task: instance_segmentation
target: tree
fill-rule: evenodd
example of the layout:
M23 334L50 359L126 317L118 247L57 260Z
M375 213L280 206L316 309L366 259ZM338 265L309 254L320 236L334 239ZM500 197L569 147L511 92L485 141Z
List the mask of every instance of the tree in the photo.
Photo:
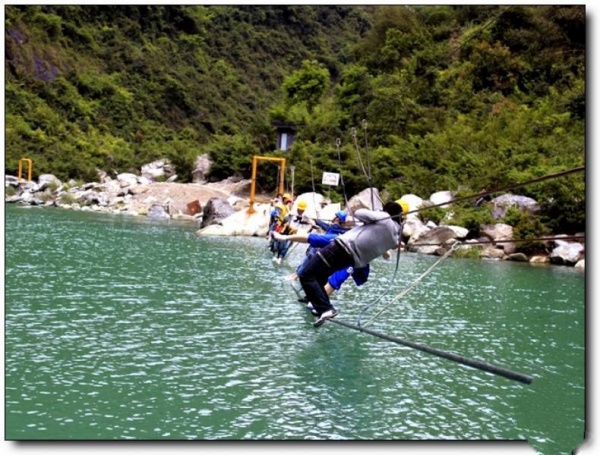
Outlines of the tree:
M328 70L321 64L314 60L304 60L301 69L293 72L292 74L284 79L283 88L288 105L298 104L305 102L310 112L319 103L329 87L330 75Z

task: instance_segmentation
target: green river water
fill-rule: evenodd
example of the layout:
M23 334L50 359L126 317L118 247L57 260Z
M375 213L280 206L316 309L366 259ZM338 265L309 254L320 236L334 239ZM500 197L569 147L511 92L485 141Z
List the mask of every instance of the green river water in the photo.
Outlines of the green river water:
M194 225L94 213L6 205L5 216L5 440L37 440L206 440L527 441L540 454L568 454L582 444L586 425L585 336L585 274L575 268L449 258L369 325L372 330L513 370L534 377L529 385L427 354L330 322L315 330L312 317L299 303L285 276L301 261L304 245L292 248L287 267L272 263L264 237L197 237ZM332 300L341 312L337 319L355 325L360 309L387 293L375 307L379 309L417 279L439 258L402 252L393 286L395 260L375 260L369 282L360 289L348 281Z

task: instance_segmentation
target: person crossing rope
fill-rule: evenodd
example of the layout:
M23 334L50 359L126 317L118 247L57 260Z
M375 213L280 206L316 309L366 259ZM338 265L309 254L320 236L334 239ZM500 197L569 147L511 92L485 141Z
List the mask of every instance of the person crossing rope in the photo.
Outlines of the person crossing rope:
M288 240L292 242L309 243L309 250L307 250L305 258L301 264L297 267L296 271L286 279L291 280L297 279L300 272L313 255L321 248L325 247L339 235L335 233L323 234L312 233L308 233L287 235L282 235L278 233L273 233L275 240ZM329 277L325 286L325 292L330 296L334 291L339 290L344 282L351 276L357 286L361 286L367 282L369 274L369 265L355 270L352 266L338 270ZM318 314L307 298L299 296L298 301L306 304L307 309L310 310L313 315L318 316ZM386 259L389 259L390 255L388 251L382 256Z
M300 282L308 300L312 303L318 317L313 326L318 327L327 320L336 317L339 312L331 303L325 288L328 278L336 271L350 267L358 268L365 267L374 259L381 256L389 250L398 248L401 242L400 221L403 211L401 205L394 200L385 204L382 211L376 211L365 209L359 209L354 212L354 217L363 224L355 227L345 233L340 235L310 258L298 274Z
M309 226L308 218L306 216L307 202L303 200L299 201L297 206L296 213L291 212L291 205L294 203L290 195L284 195L284 199L288 204L288 212L282 220L277 222L274 231L272 232L272 236L274 243L274 261L280 265L285 258L291 246L291 242L286 240L282 240L275 237L274 234L278 233L286 235L297 233L300 226L304 225Z

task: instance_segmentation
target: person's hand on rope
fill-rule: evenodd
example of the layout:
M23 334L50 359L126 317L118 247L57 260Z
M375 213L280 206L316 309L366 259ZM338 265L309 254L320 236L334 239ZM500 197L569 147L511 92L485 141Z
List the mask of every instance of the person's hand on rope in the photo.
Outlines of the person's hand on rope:
M277 240L278 241L283 241L287 240L285 235L283 235L278 232L273 231L272 234L273 239Z

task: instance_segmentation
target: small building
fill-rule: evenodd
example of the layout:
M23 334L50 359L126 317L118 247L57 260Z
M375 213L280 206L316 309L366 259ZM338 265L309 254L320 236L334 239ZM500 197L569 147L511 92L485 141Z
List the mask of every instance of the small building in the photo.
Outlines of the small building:
M277 150L287 151L293 143L295 138L296 129L296 125L290 124L277 123L275 125L277 133Z

